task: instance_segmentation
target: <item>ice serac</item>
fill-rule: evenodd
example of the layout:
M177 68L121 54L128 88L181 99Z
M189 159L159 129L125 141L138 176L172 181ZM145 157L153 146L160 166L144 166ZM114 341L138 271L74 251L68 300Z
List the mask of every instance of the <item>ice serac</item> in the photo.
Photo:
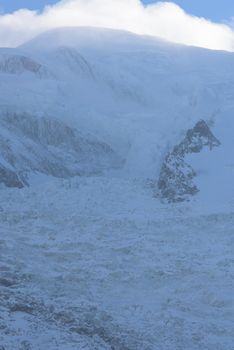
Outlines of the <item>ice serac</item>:
M158 187L161 197L169 202L179 202L187 200L198 192L200 191L194 182L194 178L196 177L196 172L186 159L186 155L193 153L199 153L207 146L210 150L221 145L220 141L214 136L206 122L204 120L200 120L193 128L188 130L184 139L180 144L175 146L173 150L167 155L161 169L158 183Z

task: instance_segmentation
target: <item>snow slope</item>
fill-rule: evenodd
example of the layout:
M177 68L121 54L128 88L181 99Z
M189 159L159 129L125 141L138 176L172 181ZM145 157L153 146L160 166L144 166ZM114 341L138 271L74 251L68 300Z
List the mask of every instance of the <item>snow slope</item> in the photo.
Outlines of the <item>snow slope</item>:
M234 225L233 205L225 212L205 212L202 207L195 209L192 203L176 205L157 205L152 197L150 188L140 181L115 178L92 177L46 183L20 190L9 189L2 192L0 261L1 274L0 285L1 294L0 313L0 343L6 350L21 349L42 349L61 350L75 349L156 350L187 349L232 350L234 338L233 319L234 308L233 293L233 272Z
M125 32L92 28L64 28L45 33L20 47L13 49L0 49L0 170L8 180L0 184L0 350L35 349L164 350L194 349L233 350L234 338L233 259L234 237L233 225L234 195L233 177L234 165L234 120L234 54L175 45L155 38L140 36ZM184 138L187 131L203 119L220 143L219 147L185 156L196 173L194 181L199 191L188 202L173 204L163 203L157 193L158 178L165 158ZM7 188L11 174L22 188Z

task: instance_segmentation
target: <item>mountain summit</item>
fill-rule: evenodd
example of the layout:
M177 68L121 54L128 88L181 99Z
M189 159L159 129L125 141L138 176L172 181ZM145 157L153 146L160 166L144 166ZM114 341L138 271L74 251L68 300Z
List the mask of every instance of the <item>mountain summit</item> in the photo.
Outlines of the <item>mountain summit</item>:
M161 192L167 191L169 178L164 167L179 157L184 159L189 154L200 152L205 145L212 148L220 143L216 165L212 163L212 169L217 165L217 170L207 169L207 165L199 156L194 166L189 167L187 161L181 165L192 179L195 172L200 186L191 186L184 192L202 193L213 183L213 192L217 191L214 174L218 173L223 177L229 176L226 164L232 163L229 150L232 139L226 129L227 124L232 128L233 122L230 117L233 109L234 85L234 54L177 45L150 37L137 35L122 31L82 27L56 29L43 34L16 49L0 49L0 123L1 127L0 162L2 168L12 172L21 183L30 185L30 174L40 174L59 177L71 177L84 174L103 174L107 171L117 170L116 175L130 178L149 179L159 184ZM182 143L177 142L182 139L185 130L189 130ZM6 181L2 171L1 182L10 185ZM216 138L211 134L210 123ZM204 174L210 174L205 181ZM18 187L16 181L10 183ZM225 186L223 193L228 194ZM210 185L205 186L206 180ZM172 153L167 150L173 149Z

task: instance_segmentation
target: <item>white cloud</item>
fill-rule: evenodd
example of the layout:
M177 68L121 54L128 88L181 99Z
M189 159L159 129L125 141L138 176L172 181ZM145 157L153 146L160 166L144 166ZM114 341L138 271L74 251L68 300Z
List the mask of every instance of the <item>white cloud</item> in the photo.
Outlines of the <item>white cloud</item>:
M186 13L178 6L171 2L158 2L152 5L144 6L140 0L62 0L55 5L46 7L41 14L24 8L11 14L6 14L0 15L0 46L16 46L24 42L38 34L46 30L58 27L71 26L93 26L127 30L139 34L147 34L160 37L174 42L214 49L234 51L234 31L227 25L214 23L208 20L190 15Z

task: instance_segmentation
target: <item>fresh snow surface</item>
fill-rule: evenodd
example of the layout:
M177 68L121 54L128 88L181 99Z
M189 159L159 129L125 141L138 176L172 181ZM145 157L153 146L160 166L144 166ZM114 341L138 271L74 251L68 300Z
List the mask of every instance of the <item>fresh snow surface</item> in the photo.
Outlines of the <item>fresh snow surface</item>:
M234 335L233 313L234 263L233 257L234 239L234 222L233 205L228 212L204 212L191 203L179 205L162 205L152 197L150 185L137 181L115 178L94 177L80 179L52 181L21 190L2 190L0 260L1 277L0 281L1 293L0 315L1 343L7 349L91 349L169 349L233 349Z
M96 350L234 350L234 187L233 183L234 173L234 54L175 45L155 39L112 30L89 28L65 28L46 33L16 49L0 49L0 164L24 176L29 186L22 189L7 188L0 183L0 350ZM164 157L200 119L204 119L222 146L187 157L197 174L196 184L200 191L191 201L178 204L162 203L157 196L157 180Z

